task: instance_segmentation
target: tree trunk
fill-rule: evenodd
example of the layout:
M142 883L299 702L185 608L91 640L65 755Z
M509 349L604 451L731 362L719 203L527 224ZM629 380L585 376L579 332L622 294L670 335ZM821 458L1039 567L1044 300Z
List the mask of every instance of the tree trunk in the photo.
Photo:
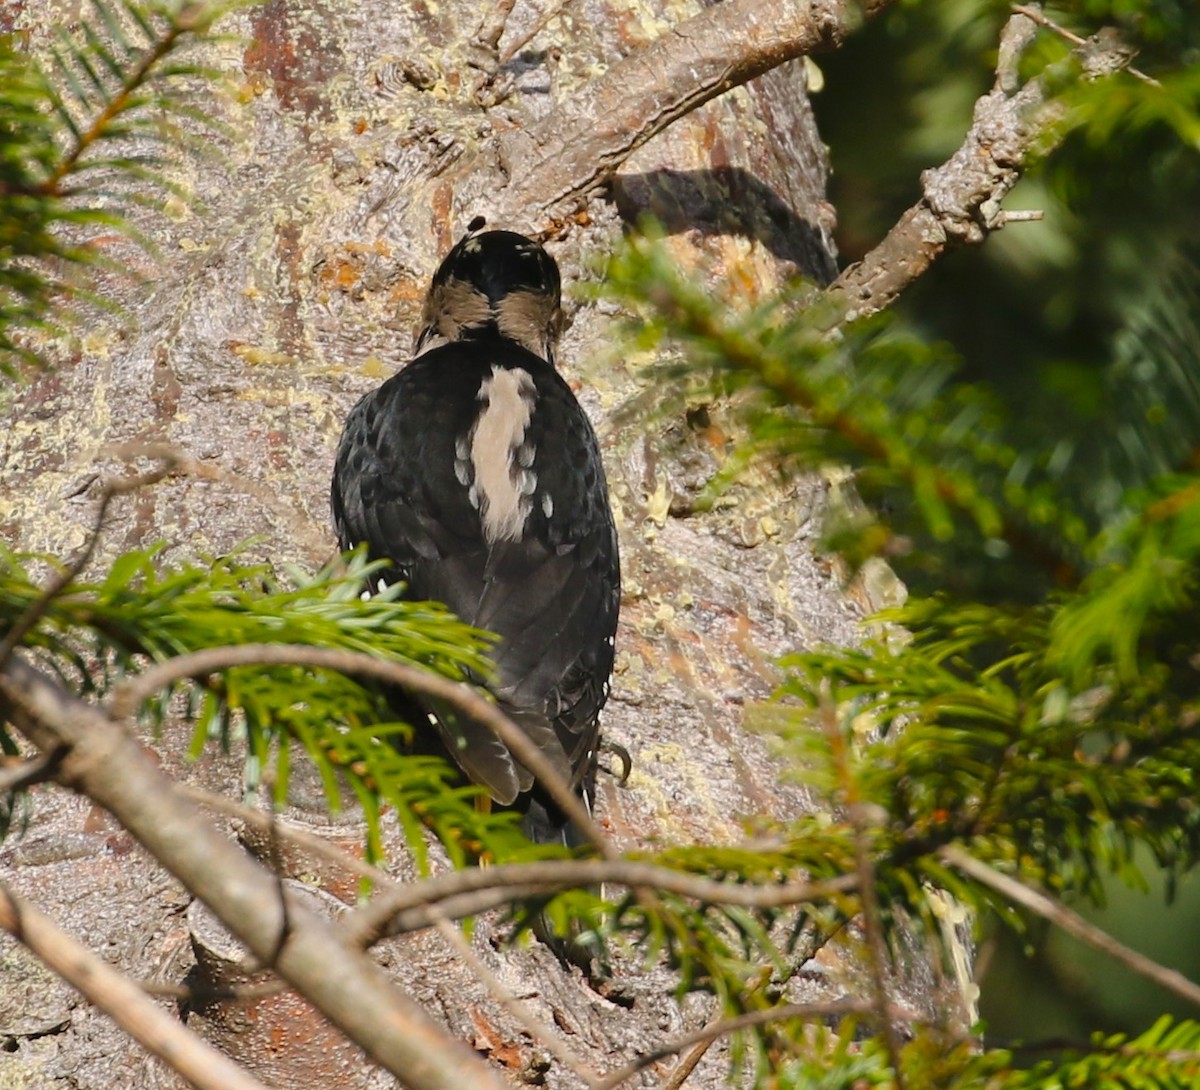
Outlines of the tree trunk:
M700 4L572 2L488 81L495 55L476 41L482 7L471 0L348 3L271 1L225 21L244 37L211 48L236 85L222 109L236 136L224 159L190 160L181 173L200 201L144 220L162 253L140 286L113 280L127 313L97 319L82 337L51 346L59 362L17 391L6 410L0 525L11 546L66 555L90 532L99 474L115 470L130 445L165 443L185 453L188 472L125 499L104 532L103 557L161 539L166 560L246 548L251 556L315 566L334 554L327 495L333 453L344 417L355 400L407 359L429 275L472 218L544 233L568 284L594 279L622 232L648 211L660 220L680 265L708 269L716 289L756 299L797 273L824 283L835 275L825 157L806 98L804 61L791 62L691 112L633 154L609 187L574 207L523 207L504 219L506 182L520 173L523 144L509 138L547 120L607 68L700 9ZM800 789L781 783L765 741L743 730L745 706L771 692L773 656L821 642L853 642L863 610L886 604L886 586L841 588L835 565L815 554L827 481L755 478L711 513L692 513L694 495L719 464L738 427L721 405L694 400L687 413L649 420L617 415L648 389L651 360L620 352L611 308L570 298L561 365L601 433L621 536L625 586L616 679L603 722L606 736L629 749L634 770L624 788L603 775L598 813L619 847L743 839L742 819L765 812L782 818L811 806ZM178 982L192 962L185 896L105 814L78 800L36 793L31 831L4 844L0 859L17 889L134 976ZM539 947L498 951L487 920L474 931L473 948L507 987L596 1071L609 1070L712 1016L702 997L675 1003L669 973L623 959L605 997ZM18 1031L29 1087L174 1086L98 1014L77 1008L64 986L6 968L0 988L0 1033ZM523 1080L568 1086L579 1080L510 1015L438 932L386 943L379 955L402 986L459 1037ZM237 796L241 759L210 756L185 764L186 728L177 723L152 744L163 766L181 777ZM284 1080L272 1037L195 1011L192 1022L253 1069ZM793 983L794 997L822 999L857 991L848 939ZM389 1080L330 1051L327 1069L275 1085L389 1086ZM298 785L292 815L354 843L353 814L328 823L318 785ZM73 7L30 0L22 17L36 47ZM547 4L517 3L498 41L501 56L538 22ZM722 1083L727 1059L715 1048L688 1081L695 1088ZM899 1000L924 1007L930 986L918 973ZM353 899L354 883L327 872L321 883L341 899ZM638 1077L657 1084L672 1059Z

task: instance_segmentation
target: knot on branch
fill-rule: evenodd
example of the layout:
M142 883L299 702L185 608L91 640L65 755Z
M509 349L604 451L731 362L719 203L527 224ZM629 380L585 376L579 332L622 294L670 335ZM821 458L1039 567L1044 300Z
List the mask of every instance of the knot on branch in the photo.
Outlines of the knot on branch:
M967 243L980 243L989 231L999 226L1000 203L1016 182L1030 141L1024 114L1032 104L1025 101L1025 91L1011 98L1003 90L994 90L976 103L972 128L964 145L943 165L923 172L921 179L924 201L949 240Z

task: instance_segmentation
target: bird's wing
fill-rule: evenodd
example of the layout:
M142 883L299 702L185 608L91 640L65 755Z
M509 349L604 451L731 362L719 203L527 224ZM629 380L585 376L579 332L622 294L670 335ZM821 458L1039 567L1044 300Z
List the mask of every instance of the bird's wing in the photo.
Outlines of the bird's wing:
M468 557L482 549L478 516L455 473L455 433L469 426L473 408L467 397L448 397L434 357L449 350L442 349L419 358L359 401L347 419L336 456L331 493L333 517L340 547L346 550L365 543L372 558L389 560L396 572L388 578L409 580L412 568L421 561L436 563Z

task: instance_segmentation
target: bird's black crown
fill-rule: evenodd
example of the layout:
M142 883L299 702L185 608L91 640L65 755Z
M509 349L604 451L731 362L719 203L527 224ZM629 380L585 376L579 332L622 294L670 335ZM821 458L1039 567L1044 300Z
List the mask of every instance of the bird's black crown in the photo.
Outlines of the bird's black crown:
M561 296L561 279L556 262L539 244L515 232L496 230L469 234L451 250L434 275L432 286L436 288L454 281L466 282L485 296L493 307L515 292L528 292L546 296L557 306Z

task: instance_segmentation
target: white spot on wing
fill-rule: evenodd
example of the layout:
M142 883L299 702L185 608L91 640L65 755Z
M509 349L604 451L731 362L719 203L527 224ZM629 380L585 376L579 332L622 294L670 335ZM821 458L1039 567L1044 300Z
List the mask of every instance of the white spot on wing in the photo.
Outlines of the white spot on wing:
M542 494L542 500L541 505L544 516L548 519L552 517L554 508L552 497L548 491Z

